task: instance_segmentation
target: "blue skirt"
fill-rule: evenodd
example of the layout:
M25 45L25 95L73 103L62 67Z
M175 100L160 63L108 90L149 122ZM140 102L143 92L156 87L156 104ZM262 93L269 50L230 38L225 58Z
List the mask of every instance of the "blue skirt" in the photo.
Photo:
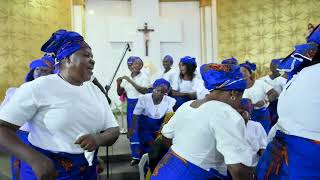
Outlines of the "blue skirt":
M266 150L263 155L260 159L257 168L257 180L286 180L288 179L293 180L313 180L320 179L320 143L312 140L300 137L285 134L280 131L277 131L276 135L272 142L269 143Z
M271 128L271 126L270 113L268 108L263 108L261 109L254 109L252 112L251 116L253 121L259 122L262 125L266 132L268 134Z
M168 152L162 159L157 166L153 172L153 175L151 176L151 180L230 180L231 178L227 176L221 174L217 171L211 168L209 172L189 162L175 153L175 152L170 149Z
M131 138L129 139L130 143L131 152L133 160L134 159L140 159L142 155L140 148L140 145L138 133L138 123L136 123L136 126L134 130L133 128L133 134ZM131 129L133 113L135 107L138 101L138 99L131 99L127 98L127 125L128 129Z
M96 153L93 161L93 165L89 166L84 154L79 154L59 153L55 153L42 149L41 149L30 144L30 146L39 152L43 154L52 160L55 166L56 171L58 172L58 176L55 180L96 180L97 178L97 168L96 170L97 162L97 158ZM20 174L21 180L37 180L37 178L31 167L26 163L22 161L21 164L21 169L24 169L23 170Z
M151 149L151 147L154 143L155 140L157 136L160 132L159 131L163 122L164 118L156 119L150 118L146 116L142 115L140 115L138 119L139 128L138 132L140 145L140 149L142 153L142 154L149 153Z
M188 101L193 100L186 96L179 97L181 96L177 97L179 96L174 96L172 97L176 99L176 103L174 107L173 108L174 112L175 111L183 104Z

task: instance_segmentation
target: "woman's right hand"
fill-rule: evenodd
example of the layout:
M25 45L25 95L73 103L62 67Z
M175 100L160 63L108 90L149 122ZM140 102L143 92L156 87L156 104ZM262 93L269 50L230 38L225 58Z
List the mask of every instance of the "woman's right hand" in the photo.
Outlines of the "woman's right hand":
M254 105L255 107L259 107L259 108L264 106L266 103L266 101L264 100L260 100L262 101L259 101L255 104Z
M31 161L31 166L33 170L38 178L38 180L55 180L58 175L58 174L52 161L47 157L43 155L37 155L37 157L34 157L32 163Z

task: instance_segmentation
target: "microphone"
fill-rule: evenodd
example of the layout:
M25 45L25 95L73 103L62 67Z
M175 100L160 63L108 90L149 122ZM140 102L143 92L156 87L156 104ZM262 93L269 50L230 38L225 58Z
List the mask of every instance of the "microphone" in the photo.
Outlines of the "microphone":
M128 51L131 52L130 44L128 43L127 42Z

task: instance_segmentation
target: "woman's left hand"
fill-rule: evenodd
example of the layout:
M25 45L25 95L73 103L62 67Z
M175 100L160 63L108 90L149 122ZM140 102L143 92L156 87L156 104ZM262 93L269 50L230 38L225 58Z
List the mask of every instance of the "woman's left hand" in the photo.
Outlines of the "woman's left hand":
M86 134L88 135L84 135L80 137L76 140L75 144L79 144L82 149L87 150L90 152L96 150L99 146L98 139L98 135L92 134Z

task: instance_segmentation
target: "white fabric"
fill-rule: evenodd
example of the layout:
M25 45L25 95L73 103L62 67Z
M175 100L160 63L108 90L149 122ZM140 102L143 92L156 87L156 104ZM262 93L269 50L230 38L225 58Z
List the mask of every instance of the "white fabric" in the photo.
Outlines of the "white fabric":
M65 81L55 74L44 76L22 85L11 99L0 111L0 119L4 120L13 124L20 126L28 122L30 128L28 140L34 145L41 148L55 152L78 153L84 153L83 149L78 145L74 144L76 137L80 134L87 134L98 133L109 128L118 126L118 125L112 113L109 105L105 97L99 89L92 83L88 81L81 86L74 86Z
M87 161L89 166L92 166L92 164L94 156L96 150L90 152L87 150L85 150L84 153L84 155ZM77 140L82 136L86 135L83 133L82 133L78 135L76 139Z
M166 137L172 139L172 150L188 161L206 170L213 168L223 174L227 174L227 168L226 164L234 164L241 163L248 166L252 164L252 160L253 152L247 143L245 139L246 128L245 123L241 115L230 106L224 103L217 101L209 101L197 108L190 107L190 104L194 101L190 101L185 103L179 108L171 119L162 129L162 134Z
M150 94L146 94L139 97L137 104L135 107L133 114L138 115L144 115L150 118L157 119L163 118L165 114L169 112L173 112L173 106L175 105L176 101L174 98L168 96L164 96L160 104L156 105L154 103L152 97L152 93L148 93Z
M283 78L285 77L280 76L272 80L269 75L265 76L259 79L261 80L272 86L275 91L276 89L276 91L279 95L282 91L282 90L284 87L287 81L287 79Z
M206 94L209 94L209 91L205 88L203 80L197 77L194 77L192 81L184 80L179 77L177 74L176 79L172 85L172 89L179 92L184 93L194 93L194 91L197 95L197 99L201 99L205 97Z
M312 66L304 68L298 75L294 76L292 80L288 83L281 94L279 98L278 105L278 113L279 117L278 122L279 129L288 134L306 138L314 140L320 141L320 127L319 118L320 96L320 84L318 80L320 76L320 63Z
M274 81L273 87L278 93L280 95L286 85L287 81L287 79L281 76L277 77L276 79L274 79L273 83Z
M152 83L153 84L155 80L162 78L166 80L170 83L171 86L176 83L174 82L177 80L176 76L177 78L178 74L176 70L172 69L169 70L169 71L165 73L163 72L158 73L152 78L151 85L152 87Z
M247 98L251 100L253 104L255 104L260 101L265 99L269 97L268 96L267 94L273 87L265 82L261 80L256 80L253 85L253 86L245 90L243 94L243 98ZM255 109L258 109L268 107L269 103L268 103L261 107L259 108L255 107Z
M6 94L4 100L1 104L0 108L1 108L6 104L7 104L16 91L18 89L14 87L10 87L12 88L8 88L8 91L7 89ZM29 128L28 123L26 123L18 129L20 129L20 130L28 132L29 130Z
M251 167L252 167L256 166L259 160L259 155L257 154L259 150L264 149L266 149L267 143L267 135L262 125L258 122L253 121L249 120L247 124L246 131L246 138L247 142L250 146L255 154L253 154L253 161L251 165Z
M135 99L139 98L142 94L137 91L127 80L123 79L121 84L120 86L125 89L127 97L131 99ZM130 75L129 78L130 78L138 85L142 87L149 87L150 83L149 82L148 76L145 73L141 72L138 75L133 78Z

